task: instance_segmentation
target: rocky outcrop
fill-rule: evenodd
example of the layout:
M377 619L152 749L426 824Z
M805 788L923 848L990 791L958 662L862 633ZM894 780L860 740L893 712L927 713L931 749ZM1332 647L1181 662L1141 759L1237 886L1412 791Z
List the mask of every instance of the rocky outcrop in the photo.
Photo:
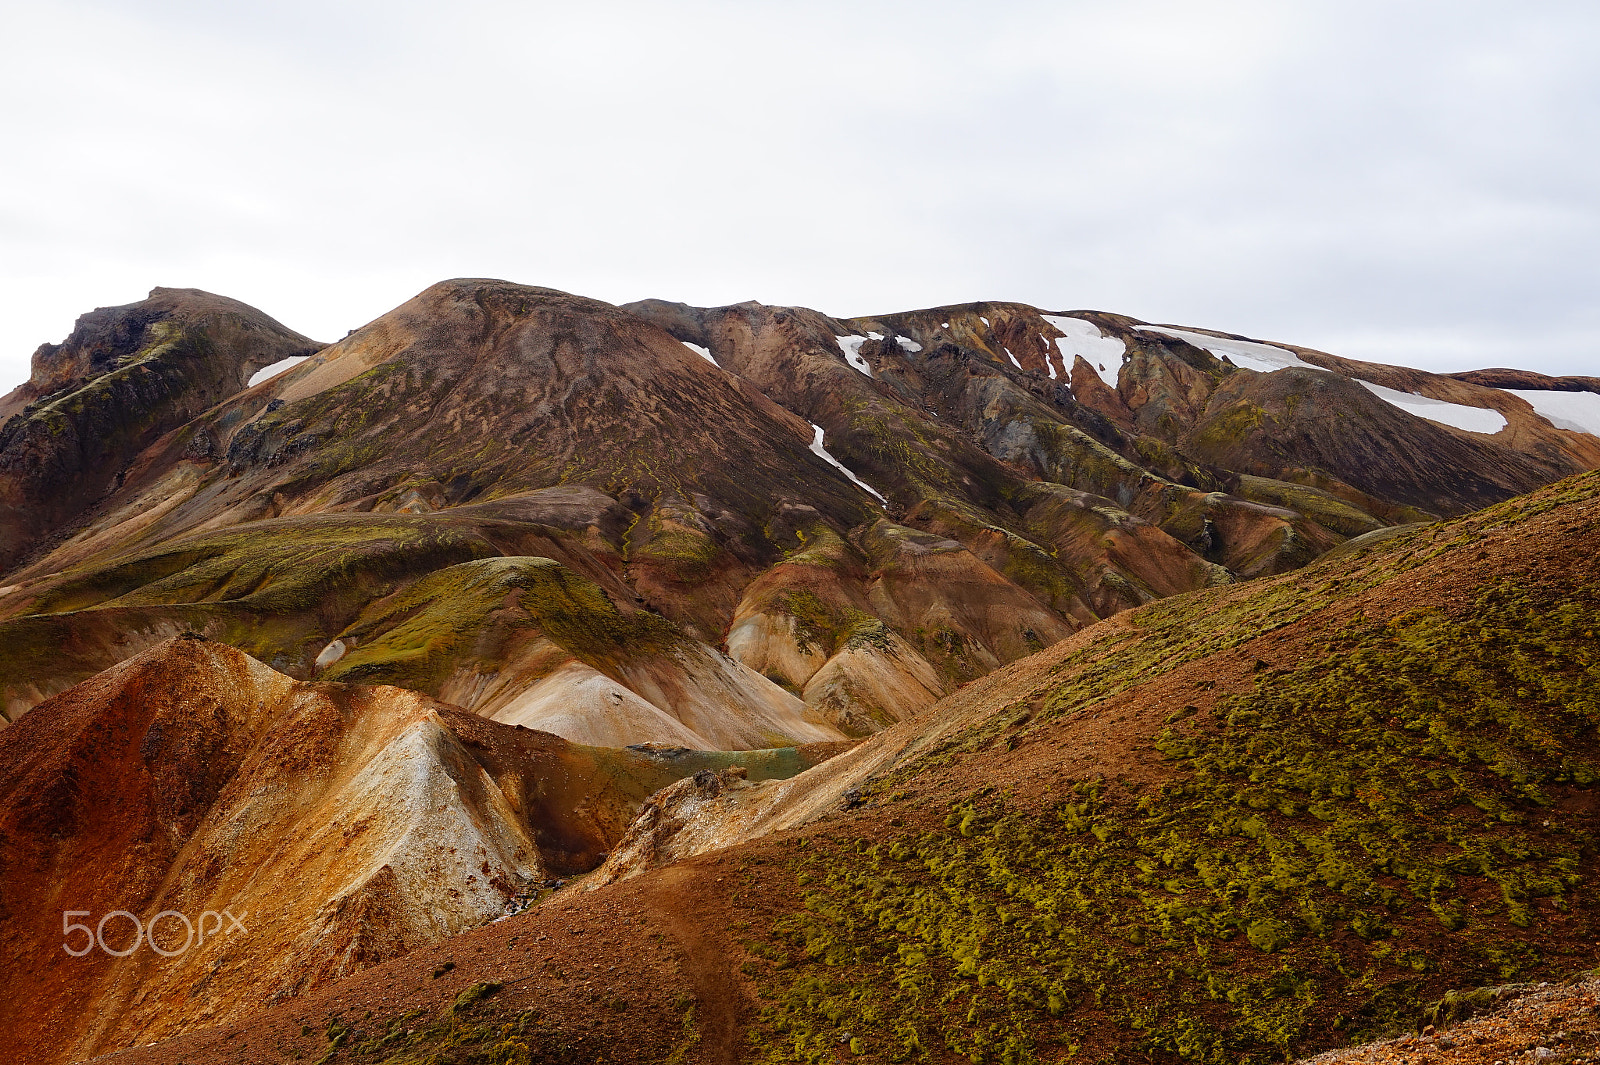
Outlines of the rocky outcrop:
M593 890L671 862L680 856L718 847L720 837L701 831L712 823L697 824L697 815L704 809L716 805L718 823L726 817L725 807L718 801L733 797L732 793L751 787L744 767L732 767L719 771L703 770L650 796L604 864L585 882L586 889Z
M320 346L243 303L197 290L156 288L144 302L100 309L82 316L62 345L44 344L34 353L31 379L0 402L0 575L15 564L36 540L60 528L121 483L136 456L165 433L184 424L242 389L253 372L285 358L310 354ZM197 459L211 458L211 438L198 434L189 441Z

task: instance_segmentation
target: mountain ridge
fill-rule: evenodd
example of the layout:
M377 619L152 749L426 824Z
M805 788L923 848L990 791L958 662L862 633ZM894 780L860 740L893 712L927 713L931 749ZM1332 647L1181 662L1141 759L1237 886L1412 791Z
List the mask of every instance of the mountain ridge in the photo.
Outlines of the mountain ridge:
M748 303L713 309L651 301L617 307L547 289L476 278L442 283L267 380L233 393L154 440L113 445L121 463L109 493L80 517L57 518L36 560L0 579L0 625L15 647L0 656L6 717L159 639L198 625L303 678L361 663L364 678L421 684L432 695L473 682L465 637L421 628L383 605L438 566L490 555L551 557L597 584L620 617L656 612L709 653L752 665L774 685L854 735L870 732L968 680L1120 609L1188 589L1292 569L1354 536L1479 505L1600 461L1600 438L1549 427L1517 396L1466 381L1097 312L1063 314L994 301L840 321L813 310ZM143 335L175 305L236 305L184 290L160 290L147 304L103 311L51 359L94 365L95 337ZM1472 433L1416 417L1369 390L1376 384L1455 412L1469 399L1506 421L1499 434ZM52 437L13 433L0 452L0 496L42 492L38 475L9 473ZM291 594L290 559L322 554L322 604ZM427 649L426 680L383 628L398 623ZM441 554L382 548L433 531L456 546ZM227 364L240 377L289 348L256 346ZM551 683L552 697L597 683L592 661ZM641 713L662 701L615 674L618 696ZM535 645L523 685L539 683L561 664ZM338 541L327 520L361 513L368 524ZM381 662L352 642L375 639L395 652ZM355 657L344 667L320 661L337 644ZM523 645L501 626L503 648Z

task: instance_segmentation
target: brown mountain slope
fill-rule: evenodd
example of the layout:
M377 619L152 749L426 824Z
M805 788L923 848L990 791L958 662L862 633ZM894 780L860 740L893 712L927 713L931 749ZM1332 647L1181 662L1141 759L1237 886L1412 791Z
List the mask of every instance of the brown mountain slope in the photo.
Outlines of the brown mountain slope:
M0 573L14 564L35 541L70 525L85 509L119 486L133 458L165 433L185 423L242 389L253 372L288 357L308 355L320 346L243 303L197 290L156 288L145 301L84 314L62 345L43 344L34 354L30 379L0 402Z
M548 289L469 279L442 283L288 371L197 413L125 463L114 491L78 517L28 510L55 539L0 577L0 687L6 717L184 628L236 644L294 676L393 683L585 742L630 742L643 736L697 746L767 745L840 734L870 734L964 683L1115 612L1165 596L1300 567L1351 537L1472 508L1600 462L1600 439L1549 425L1521 399L1486 385L1091 312L1054 315L1021 304L983 303L850 320L758 303L707 309L649 301L619 308ZM582 610L589 648L552 634L524 563L489 559L550 558L597 589ZM621 655L615 641L643 625L673 636ZM1484 433L1414 415L1412 407L1448 420L1504 425Z
M1317 1050L1399 1022L1448 987L1574 970L1594 963L1595 785L1600 782L1600 649L1594 605L1600 582L1600 476L1590 475L1277 578L1181 596L1105 622L982 680L837 759L781 784L714 786L696 815L766 836L586 894L558 894L533 912L378 968L225 1032L202 1033L128 1057L130 1061L266 1061L299 1054L335 1061L484 1060L523 1044L533 1060L657 1060L675 1046L685 1060L816 1060L841 1054L875 1060L1265 1061ZM455 967L435 981L428 975L448 957Z
M298 683L223 645L178 637L52 699L0 737L0 926L5 930L6 999L0 1007L0 1052L9 1060L66 1061L109 1048L238 1017L262 1001L283 1000L505 914L551 880L592 868L617 839L645 795L678 777L733 764L729 754L583 748L546 733L498 724L400 689ZM737 758L751 778L799 772L828 750L747 751ZM115 910L138 915L156 938L138 947L130 916L101 920ZM63 950L63 913L94 931L73 933ZM107 949L82 949L98 933Z

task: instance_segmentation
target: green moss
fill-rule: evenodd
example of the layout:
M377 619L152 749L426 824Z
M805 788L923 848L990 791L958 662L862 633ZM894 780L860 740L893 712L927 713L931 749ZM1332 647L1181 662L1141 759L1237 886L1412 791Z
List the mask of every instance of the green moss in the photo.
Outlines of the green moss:
M702 1038L696 1012L696 1004L692 998L681 996L674 1005L681 1013L681 1028L682 1036L665 1060L665 1065L683 1065L689 1060L690 1056L701 1044Z
M0 622L0 688L40 678L76 680L102 669L122 633L192 629L240 648L278 669L303 676L325 643L355 620L363 607L426 574L474 558L498 554L495 547L476 532L420 517L363 515L269 520L236 526L71 574L31 605L32 615Z
M1265 409L1247 401L1239 401L1207 420L1194 438L1194 443L1210 452L1221 452L1247 439L1264 425L1272 417Z
M795 619L797 644L805 651L817 651L829 658L847 642L858 629L875 625L882 630L882 621L845 603L830 603L808 589L793 589L780 593L775 600L775 605Z
M837 569L854 561L854 551L842 537L829 526L818 523L795 531L799 544L794 550L785 552L784 562Z
M470 986L459 994L453 1002L450 1008L453 1013L468 1009L487 998L492 996L502 989L503 985L496 982L479 982Z
M1161 479L1074 427L1036 418L1029 423L1047 455L1045 474L1048 481L1113 499L1127 499L1152 484L1162 483Z
M669 621L645 611L624 615L598 586L546 557L496 557L457 565L426 575L397 594L369 606L341 636L356 646L325 673L322 679L369 683L388 683L434 692L452 669L481 657L493 666L499 646L477 648L477 642L498 627L500 637L522 630L537 630L590 665L605 665L632 655L666 652L681 639Z
M845 408L850 432L841 439L829 442L829 451L849 468L859 471L871 482L873 470L894 471L889 484L906 483L917 497L926 497L956 491L959 487L954 469L939 458L950 450L948 443L933 432L935 428L914 412L902 406L893 405L887 410L847 399Z
M1266 478L1243 475L1235 494L1243 498L1295 510L1335 533L1348 537L1358 536L1384 527L1385 523L1354 505L1316 488Z
M1019 806L985 789L951 806L943 824L881 842L806 840L791 863L803 907L777 920L752 966L765 994L755 1045L766 1061L824 1061L843 1030L888 1060L1030 1061L1055 1059L1265 1062L1410 1023L1444 987L1575 967L1562 951L1592 957L1596 917L1584 871L1596 861L1596 842L1579 822L1551 813L1567 797L1600 781L1600 586L1527 587L1505 580L1485 584L1462 608L1412 612L1382 623L1358 618L1330 635L1323 652L1287 671L1259 670L1252 689L1176 717L1153 742L1170 767L1166 783L1137 789L1085 781L1054 805ZM1058 714L1085 706L1150 671L1153 655L1184 657L1306 610L1283 594L1317 585L1287 581L1220 604L1209 594L1140 611L1144 637L1082 659L1046 704ZM1323 573L1325 596L1385 579L1454 542L1460 527L1380 550L1363 570ZM1005 742L1016 719L1008 707L873 788L874 795L958 755ZM1515 521L1548 510L1539 498L1481 521ZM1569 501L1594 497L1592 475L1549 493Z
M676 501L662 503L651 511L646 527L648 533L641 548L629 552L629 561L651 562L667 570L674 579L686 583L702 582L709 576L714 562L721 552L717 541L705 530L703 520L697 512ZM630 530L630 539L637 542L640 538L637 527Z
M464 991L446 1011L431 1020L422 1010L413 1010L379 1022L361 1027L333 1017L327 1028L328 1048L321 1062L371 1062L375 1065L565 1065L594 1061L592 1051L583 1048L581 1037L545 1022L538 1009L525 1009L496 1019L483 1001L499 987L493 984L476 984Z

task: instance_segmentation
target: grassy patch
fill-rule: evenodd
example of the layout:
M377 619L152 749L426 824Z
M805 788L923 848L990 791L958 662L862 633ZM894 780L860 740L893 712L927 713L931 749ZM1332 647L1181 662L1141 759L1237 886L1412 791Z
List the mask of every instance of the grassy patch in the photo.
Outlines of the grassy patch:
M467 988L441 1015L429 1018L421 1009L398 1015L382 1023L346 1022L338 1014L331 1017L323 1033L328 1045L318 1065L331 1065L335 1062L368 1062L378 1065L556 1065L594 1061L592 1048L582 1048L581 1037L544 1022L539 1009L525 1009L495 1019L484 1003L501 988L498 984L480 983Z
M945 823L878 843L811 841L791 863L804 907L776 921L752 964L766 996L756 1047L766 1061L828 1060L845 1032L890 1061L931 1060L949 1055L1010 1064L1042 1059L1262 1062L1410 1024L1425 1004L1448 988L1570 970L1592 962L1595 918L1586 880L1597 854L1586 820L1562 813L1600 780L1600 662L1595 588L1526 587L1504 579L1483 587L1468 611L1414 611L1383 623L1360 621L1330 635L1320 655L1287 672L1263 671L1250 691L1220 700L1212 713L1179 714L1154 742L1172 770L1166 784L1141 790L1084 781L1058 804L1027 808L985 789L951 805ZM1150 664L1215 650L1280 610L1300 615L1279 597L1293 582L1263 589L1247 616L1211 613L1215 626L1179 626L1189 643L1130 641L1062 685L1047 702L1059 714L1132 685ZM1422 538L1380 556L1363 581L1449 545ZM948 757L996 741L995 730L977 728ZM1491 524L1541 512L1538 504L1482 518Z
M644 611L624 615L597 585L549 559L536 557L500 557L472 561L428 574L399 593L370 606L346 632L358 645L324 675L324 679L366 683L390 683L421 690L434 690L457 663L474 655L475 643L491 634L493 614L507 611L502 630L536 629L589 664L614 662L628 655L658 653L671 649L680 638L669 621ZM494 661L494 648L485 648L485 660Z

